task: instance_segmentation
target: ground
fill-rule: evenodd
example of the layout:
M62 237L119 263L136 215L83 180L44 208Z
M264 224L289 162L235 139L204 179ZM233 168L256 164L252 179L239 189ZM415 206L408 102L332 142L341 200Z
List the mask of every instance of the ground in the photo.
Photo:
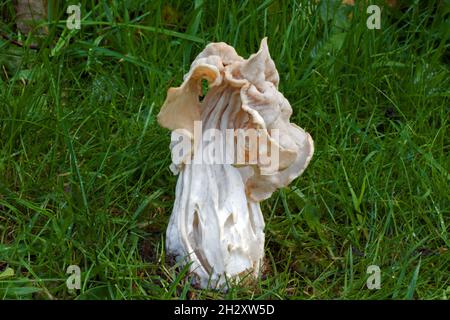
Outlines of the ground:
M390 8L381 2L381 29L368 29L366 5L346 6L334 1L167 1L81 1L81 30L66 29L67 13L62 1L49 6L48 37L33 39L16 33L11 0L0 3L1 14L12 19L0 22L0 196L0 298L73 299L163 299L182 298L325 299L447 299L450 293L449 262L449 99L450 95L449 50L449 1L416 1ZM165 231L173 204L177 177L170 172L169 131L157 125L156 116L170 86L178 86L191 61L209 42L222 41L232 44L243 58L256 51L263 36L268 36L269 49L280 74L280 89L295 110L291 120L312 134L316 152L305 174L261 204L265 219L267 269L254 286L234 286L226 293L192 288L183 271L170 266L164 252ZM81 290L68 290L66 268L77 264L81 271ZM375 265L380 268L381 289L369 290L367 267Z

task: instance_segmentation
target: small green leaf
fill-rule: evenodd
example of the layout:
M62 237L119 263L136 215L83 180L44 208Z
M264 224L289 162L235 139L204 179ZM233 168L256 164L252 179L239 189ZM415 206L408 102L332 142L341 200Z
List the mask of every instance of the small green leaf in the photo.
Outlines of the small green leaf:
M419 262L415 270L410 283L408 287L407 296L406 294L406 299L410 299L409 300L413 299L414 294L416 286L419 273L421 264L421 260L419 260Z
M33 287L10 287L6 289L6 294L9 296L15 297L24 296L28 296L34 293L36 293L42 291L42 289L41 288Z
M14 271L13 269L8 267L4 271L0 273L0 280L5 278L12 277L15 275Z

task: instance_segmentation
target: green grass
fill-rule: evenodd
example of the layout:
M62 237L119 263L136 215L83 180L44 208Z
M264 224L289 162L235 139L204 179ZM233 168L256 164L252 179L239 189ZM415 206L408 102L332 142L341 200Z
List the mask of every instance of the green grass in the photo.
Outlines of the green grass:
M82 1L82 28L74 33L65 29L66 6L49 0L49 36L40 40L17 34L12 19L0 22L1 33L26 44L23 48L0 38L0 298L75 299L171 299L175 298L328 299L448 299L450 293L449 254L449 114L450 108L449 1L413 1L399 9L383 8L381 30L367 30L365 8L340 7L333 11L333 0L314 6L311 1L172 1L166 5L157 1ZM223 41L234 46L243 58L256 51L263 36L268 36L270 50L281 77L280 89L295 110L291 120L307 130L315 141L315 154L305 174L261 204L266 222L267 273L255 287L234 286L228 293L193 289L182 271L167 264L164 249L165 231L173 204L176 179L170 172L169 131L158 126L155 118L170 86L178 86L191 61L208 42ZM66 288L67 267L74 264L82 269L82 289L73 293ZM368 265L378 265L381 270L381 290L369 290L366 286ZM12 18L12 0L0 3L0 13ZM39 44L39 51L26 47L31 41Z

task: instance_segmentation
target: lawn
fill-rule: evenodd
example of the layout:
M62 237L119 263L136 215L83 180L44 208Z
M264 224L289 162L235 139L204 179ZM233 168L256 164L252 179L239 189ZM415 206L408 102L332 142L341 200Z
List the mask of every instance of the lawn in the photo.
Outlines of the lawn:
M17 34L12 0L0 3L0 23L0 221L0 298L41 299L246 299L448 299L450 292L449 114L450 110L450 1L398 1L398 7L391 9L378 0L381 10L381 29L368 30L366 5L344 6L335 1L194 1L81 1L81 30L66 28L67 15L65 2L48 1L48 35L41 38ZM170 171L170 132L157 124L156 117L170 87L179 85L192 60L210 42L227 42L244 58L257 51L262 37L268 36L269 49L280 74L280 90L295 110L291 120L309 132L315 141L315 156L302 176L261 204L265 219L267 267L264 274L254 286L234 285L227 293L193 288L184 271L170 265L165 256L165 232L174 202L176 178ZM68 266L77 264L81 270L81 290L68 290L66 283ZM367 267L377 265L381 273L381 289L369 291Z

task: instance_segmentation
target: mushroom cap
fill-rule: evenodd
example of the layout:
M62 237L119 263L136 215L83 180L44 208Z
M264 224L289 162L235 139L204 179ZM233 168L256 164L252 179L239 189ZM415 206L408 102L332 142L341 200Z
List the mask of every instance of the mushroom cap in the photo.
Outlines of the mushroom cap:
M194 135L194 121L202 121L202 113L215 107L203 105L208 99L209 92L202 103L199 98L202 93L202 80L206 79L210 88L221 88L221 94L239 92L239 99L232 102L239 105L239 112L234 112L232 117L226 119L228 128L248 130L253 129L262 129L261 140L266 142L261 145L258 152L262 153L268 150L278 153L278 166L267 166L260 162L256 165L247 165L250 169L242 171L252 172L244 176L247 196L254 201L261 201L268 198L276 189L287 185L302 173L308 165L314 152L314 144L310 135L297 125L289 121L292 114L292 109L287 99L278 91L279 75L268 49L267 38L263 38L258 52L245 59L238 55L234 48L222 42L208 44L192 63L189 72L184 76L184 80L180 87L169 89L166 99L158 115L158 121L160 125L171 130L183 129L191 139ZM278 135L275 140L273 131L277 131Z

